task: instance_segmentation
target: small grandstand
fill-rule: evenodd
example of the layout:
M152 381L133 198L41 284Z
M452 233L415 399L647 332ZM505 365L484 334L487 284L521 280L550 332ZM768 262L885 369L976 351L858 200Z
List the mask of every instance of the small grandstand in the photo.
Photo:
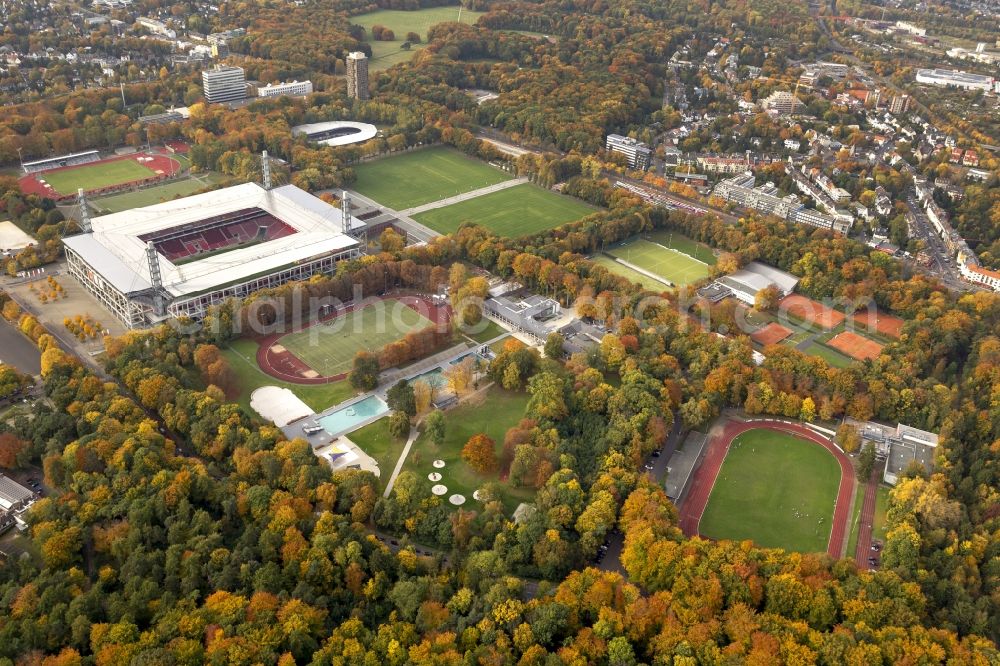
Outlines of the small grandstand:
M29 162L22 163L22 168L25 174L37 173L57 168L81 165L101 160L98 150L92 150L81 152L51 157Z
M338 262L360 256L361 244L356 237L366 229L363 222L342 215L340 210L290 184L270 190L251 183L103 216L81 223L87 231L64 239L69 271L129 328L142 328L172 317L202 317L209 307L230 298L242 298L258 290L335 271Z
M376 137L379 131L373 124L349 121L330 121L300 125L292 128L292 135L297 136L304 136L310 140L328 146L341 146L364 142Z

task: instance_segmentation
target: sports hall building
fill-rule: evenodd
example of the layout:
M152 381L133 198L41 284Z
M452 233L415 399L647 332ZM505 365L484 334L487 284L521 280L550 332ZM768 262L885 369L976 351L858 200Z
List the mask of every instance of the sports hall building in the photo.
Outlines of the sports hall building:
M210 306L293 280L304 280L315 274L333 272L339 262L359 257L362 244L354 237L365 224L291 184L268 190L252 182L237 186L82 221L83 233L64 239L70 273L129 328L143 328L173 317L201 318Z

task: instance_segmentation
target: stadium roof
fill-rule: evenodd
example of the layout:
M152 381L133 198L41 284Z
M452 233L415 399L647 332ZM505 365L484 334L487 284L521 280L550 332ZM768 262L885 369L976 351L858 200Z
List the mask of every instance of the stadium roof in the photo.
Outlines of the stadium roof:
M743 268L725 277L725 284L735 283L750 293L755 293L765 288L771 284L775 284L784 294L792 292L800 279L789 273L756 261L751 261Z
M293 135L306 135L309 139L328 146L342 146L367 141L376 137L378 133L377 126L367 123L348 121L330 121L300 125L292 128ZM318 135L337 132L343 130L344 134L327 138L312 138Z
M146 255L146 243L138 237L250 208L262 209L296 230L294 234L175 265L159 253L159 267L164 288L173 298L192 295L273 271L284 266L356 246L358 241L344 233L341 211L290 184L268 191L253 182L181 199L95 218L91 221L93 232L65 238L63 242L81 256L117 289L125 293L136 293L150 288L151 282ZM352 219L352 227L363 226L361 222Z

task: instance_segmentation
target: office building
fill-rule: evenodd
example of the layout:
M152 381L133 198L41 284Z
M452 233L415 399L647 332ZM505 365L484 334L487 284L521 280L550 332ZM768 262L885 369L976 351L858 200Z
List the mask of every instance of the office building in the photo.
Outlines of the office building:
M632 138L615 134L608 134L606 141L606 149L609 151L624 154L627 158L627 163L630 168L644 170L648 169L651 163L651 150L643 143Z
M286 96L304 96L313 93L313 85L311 81L295 81L286 83L267 84L256 88L256 96L262 98Z
M213 69L202 71L204 96L208 103L217 103L245 100L247 92L245 73L242 68L233 66L218 66Z
M367 56L362 52L352 52L348 54L346 61L347 77L347 91L350 98L365 100L369 99L368 64Z

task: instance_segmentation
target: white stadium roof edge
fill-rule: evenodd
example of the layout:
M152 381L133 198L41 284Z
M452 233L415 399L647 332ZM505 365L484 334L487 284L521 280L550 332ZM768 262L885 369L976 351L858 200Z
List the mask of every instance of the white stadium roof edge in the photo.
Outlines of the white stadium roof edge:
M116 289L124 294L137 293L152 288L145 243L139 236L199 222L217 216L250 208L259 208L291 226L297 233L265 242L190 261L179 266L158 253L162 285L170 296L176 298L199 293L318 256L358 246L358 241L344 233L341 211L293 185L286 185L269 191L254 183L248 183L168 202L94 218L91 222L93 232L63 238L63 243L82 258ZM352 219L352 228L364 225L360 221Z
M363 142L375 138L379 132L376 126L368 123L349 121L327 121L300 125L292 128L293 135L305 135L311 139L316 135L337 130L356 130L350 133L325 139L320 139L316 142L329 146L340 146Z

